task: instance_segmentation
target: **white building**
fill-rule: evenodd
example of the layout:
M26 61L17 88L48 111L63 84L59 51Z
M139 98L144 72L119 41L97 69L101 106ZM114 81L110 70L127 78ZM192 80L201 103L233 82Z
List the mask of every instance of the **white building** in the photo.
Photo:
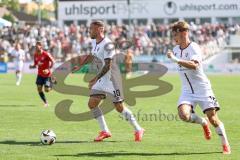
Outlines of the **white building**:
M154 22L157 23L169 23L175 21L179 19L181 20L192 21L198 24L206 22L215 23L228 23L226 24L240 23L240 0L101 0L59 0L58 17L58 22L59 26L63 26L63 24L69 24L73 23L78 24L89 24L90 21L96 19L100 19L104 20L108 23L118 23L116 24L128 23L131 18L133 23L140 24L145 24ZM127 3L130 1L130 5Z

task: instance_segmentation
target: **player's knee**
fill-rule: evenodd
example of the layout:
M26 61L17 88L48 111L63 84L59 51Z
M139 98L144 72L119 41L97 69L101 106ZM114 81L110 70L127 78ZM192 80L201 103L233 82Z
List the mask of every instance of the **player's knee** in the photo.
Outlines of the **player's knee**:
M46 92L50 92L51 90L51 88L45 88L44 91Z
M38 92L43 92L42 88L39 87L37 88Z
M180 105L178 108L178 113L179 117L182 121L189 122L191 118L191 106L187 105Z
M89 102L88 100L88 105L89 109L93 109L93 108L98 106L101 100L101 99L94 97L90 97Z
M210 118L209 120L212 125L214 126L218 126L218 122L216 118Z
M89 109L93 109L94 108L93 104L89 99L88 105Z
M189 122L190 120L190 114L184 113L179 113L179 116L182 121Z
M206 114L208 118L210 123L214 126L217 127L218 126L220 122L217 115L215 110L208 110L210 111L206 111L205 114Z
M122 103L116 103L114 104L116 109L119 113L122 113L123 109L123 107Z

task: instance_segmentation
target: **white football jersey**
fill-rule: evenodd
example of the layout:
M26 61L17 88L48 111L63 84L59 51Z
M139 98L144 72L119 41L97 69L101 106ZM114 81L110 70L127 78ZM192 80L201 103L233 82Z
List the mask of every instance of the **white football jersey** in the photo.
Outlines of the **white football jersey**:
M115 49L113 45L111 40L109 38L105 37L103 40L98 43L97 44L95 38L92 42L92 52L91 52L94 57L97 57L94 60L94 61L97 65L98 69L98 71L101 71L102 67L105 65L105 61L104 60L109 58L112 59L116 53L115 54ZM111 69L100 79L106 80L110 80L112 75L111 74L112 70L112 66ZM100 63L98 62L99 60L100 62ZM109 48L111 47L112 49Z
M197 69L195 70L186 68L180 65L178 65L178 70L182 84L182 94L189 94L193 96L200 97L212 96L213 94L211 87L210 81L208 79L203 70L202 61L202 52L198 44L194 42L191 42L186 48L182 49L181 49L179 45L178 45L173 48L173 52L176 57L180 59L187 60L189 61L192 60L198 61L199 65Z
M14 49L11 54L13 54L11 55L15 57L15 61L16 63L23 62L25 59L25 54L24 50L21 49L17 51L17 50Z

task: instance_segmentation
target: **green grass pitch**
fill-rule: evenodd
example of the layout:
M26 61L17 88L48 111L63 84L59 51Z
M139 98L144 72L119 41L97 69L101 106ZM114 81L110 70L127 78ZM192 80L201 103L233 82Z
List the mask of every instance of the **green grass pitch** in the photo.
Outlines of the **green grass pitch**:
M46 95L51 106L48 108L44 108L36 90L35 81L36 75L24 75L21 86L15 87L15 74L0 74L0 115L1 119L0 132L0 160L72 160L79 159L83 160L98 159L117 159L121 160L128 159L135 160L144 159L161 159L165 160L170 159L196 159L201 160L212 159L239 159L240 155L240 75L213 75L209 76L216 96L221 106L221 110L218 115L224 123L232 149L232 154L225 156L221 154L221 149L219 137L215 133L214 128L211 127L213 134L212 140L208 141L204 139L201 126L182 122L178 119L160 120L155 120L146 119L142 116L159 112L169 115L177 115L176 104L180 91L180 81L177 75L166 75L160 78L174 85L174 87L172 91L162 96L149 98L137 98L137 105L129 107L136 114L141 111L141 116L139 122L146 131L143 141L139 143L134 142L133 130L129 124L123 120L115 110L106 115L106 120L113 135L111 138L101 143L96 143L92 142L93 138L97 135L99 128L97 122L93 120L81 122L66 122L59 119L55 116L54 109L56 104L62 99L69 98L75 100L70 112L77 113L87 111L87 97L66 95L61 94L54 91ZM41 145L39 139L41 131L45 129L53 129L57 136L56 144L49 146L45 146ZM67 80L67 84L82 85L87 85L81 81L81 75L70 75ZM202 114L198 106L197 113Z

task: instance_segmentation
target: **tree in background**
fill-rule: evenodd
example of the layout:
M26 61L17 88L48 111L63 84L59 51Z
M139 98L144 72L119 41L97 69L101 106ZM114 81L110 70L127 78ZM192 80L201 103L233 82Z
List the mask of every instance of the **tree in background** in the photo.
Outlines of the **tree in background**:
M41 11L41 19L49 19L49 11L45 10L46 9L41 9L40 13ZM30 13L34 16L38 16L38 10L36 10L32 13Z
M20 10L20 6L18 0L1 0L0 5L3 6L4 6L11 10L19 11Z
M2 18L11 22L14 23L15 21L14 17L10 14L4 14Z

